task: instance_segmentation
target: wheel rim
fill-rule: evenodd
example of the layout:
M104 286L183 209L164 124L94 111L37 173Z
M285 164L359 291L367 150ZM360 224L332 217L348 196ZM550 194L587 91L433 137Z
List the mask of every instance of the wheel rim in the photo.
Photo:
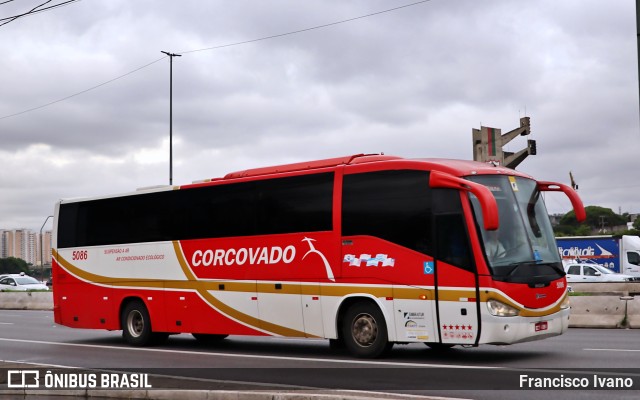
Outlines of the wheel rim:
M362 347L370 347L375 341L378 334L378 328L375 319L369 314L359 314L354 319L352 325L352 337L357 344Z
M127 327L129 332L131 336L136 337L140 337L144 329L144 320L142 314L137 310L133 310L128 314L127 321Z

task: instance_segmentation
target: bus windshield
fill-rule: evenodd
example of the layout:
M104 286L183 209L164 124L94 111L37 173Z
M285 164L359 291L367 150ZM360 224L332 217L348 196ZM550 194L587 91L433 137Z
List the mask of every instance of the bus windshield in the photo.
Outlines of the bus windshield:
M497 202L499 215L499 228L495 231L488 231L484 229L479 201L474 195L470 194L478 229L482 240L488 265L494 279L513 282L533 283L553 280L564 276L561 260L558 252L549 218L540 192L535 181L526 178L500 175L501 176L473 176L466 179L486 186L492 192Z

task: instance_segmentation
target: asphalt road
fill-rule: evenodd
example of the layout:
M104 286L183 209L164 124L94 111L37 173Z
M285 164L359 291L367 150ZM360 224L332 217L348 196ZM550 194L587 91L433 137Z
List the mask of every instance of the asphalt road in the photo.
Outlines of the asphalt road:
M317 390L334 389L478 399L537 399L551 396L555 399L636 399L640 397L640 330L570 329L567 334L541 341L508 346L483 346L476 348L456 348L443 352L434 351L421 344L396 345L387 358L376 360L356 360L344 351L330 349L327 341L233 336L216 345L204 346L188 335L173 335L165 345L146 348L132 348L122 341L120 332L77 330L54 325L52 312L0 310L0 359L10 366L22 363L45 366L50 369L66 367L148 373L154 377L154 387L165 384L181 388L218 390L223 389L251 390L256 389ZM542 378L556 379L554 384L588 387L527 390L542 382ZM601 386L613 383L634 386L621 390Z

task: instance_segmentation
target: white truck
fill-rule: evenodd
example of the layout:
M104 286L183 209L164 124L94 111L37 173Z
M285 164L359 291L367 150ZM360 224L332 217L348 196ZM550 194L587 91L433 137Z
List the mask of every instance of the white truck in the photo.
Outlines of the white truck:
M610 269L615 272L633 276L640 277L640 237L627 235L619 236L604 235L600 236L560 237L556 238L559 252L564 262L573 262L577 260L589 260Z

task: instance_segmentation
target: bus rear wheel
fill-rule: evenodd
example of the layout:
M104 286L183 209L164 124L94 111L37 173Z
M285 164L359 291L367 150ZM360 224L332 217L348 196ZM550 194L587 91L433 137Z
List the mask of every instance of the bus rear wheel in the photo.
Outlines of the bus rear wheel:
M121 325L123 332L123 337L127 343L136 346L145 346L150 344L153 337L153 333L151 327L151 323L148 311L145 305L140 301L131 301L124 308L121 315Z
M354 355L361 358L376 358L381 356L392 347L393 343L389 343L385 319L380 309L374 304L367 302L359 302L350 306L345 313L342 326L342 338L347 349Z

